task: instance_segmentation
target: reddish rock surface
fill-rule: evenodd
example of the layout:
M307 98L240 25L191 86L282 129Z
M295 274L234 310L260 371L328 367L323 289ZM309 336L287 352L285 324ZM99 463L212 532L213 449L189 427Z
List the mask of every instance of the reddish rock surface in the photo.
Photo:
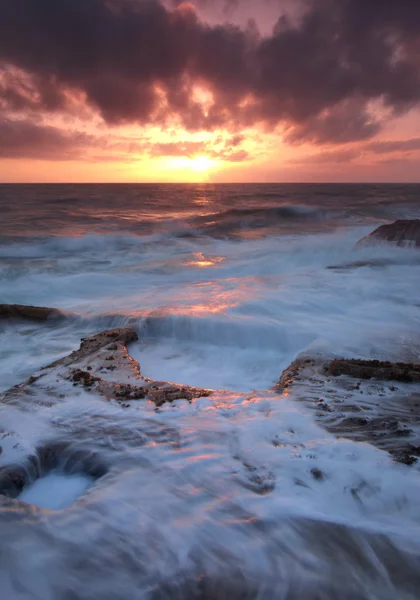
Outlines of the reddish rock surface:
M141 376L139 363L131 357L127 349L127 344L137 341L138 336L133 330L126 328L119 328L99 333L83 339L79 348L67 356L54 362L33 375L25 382L12 388L0 397L0 401L16 404L27 403L32 398L42 398L43 404L54 404L60 398L77 393L77 388L96 393L108 400L115 400L124 407L129 406L129 402L142 399L151 401L158 407L167 402L183 399L190 401L196 398L210 395L211 391L200 388L168 382L154 381Z

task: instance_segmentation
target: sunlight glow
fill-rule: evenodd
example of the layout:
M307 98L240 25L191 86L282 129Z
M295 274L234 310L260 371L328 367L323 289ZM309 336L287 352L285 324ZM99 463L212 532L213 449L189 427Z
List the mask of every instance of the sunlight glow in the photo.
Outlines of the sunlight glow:
M214 165L214 161L212 161L209 157L205 156L198 156L189 160L190 164L190 165L193 170L197 172L202 172L207 170L213 166Z
M202 268L213 267L227 260L223 257L217 256L219 257L207 257L202 253L195 253L195 258L183 264L187 266Z

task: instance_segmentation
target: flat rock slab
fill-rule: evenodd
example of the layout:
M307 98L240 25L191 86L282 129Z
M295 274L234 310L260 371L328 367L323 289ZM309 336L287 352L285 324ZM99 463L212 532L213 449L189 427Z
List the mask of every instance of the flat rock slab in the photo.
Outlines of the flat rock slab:
M274 391L305 403L316 411L316 419L331 433L357 441L366 441L391 454L396 461L409 465L415 463L420 455L420 364L396 363L350 359L329 359L318 357L299 357L282 374Z
M139 363L128 354L127 344L138 339L137 335L132 329L120 328L102 332L82 340L80 347L69 355L40 370L23 383L12 388L0 396L0 402L21 405L27 403L29 399L41 398L45 405L54 404L61 398L77 393L77 388L98 394L108 400L114 400L126 407L133 400L150 400L157 406L180 399L192 400L199 397L211 395L209 390L174 383L155 381L141 376Z
M382 225L358 242L358 246L368 246L380 243L389 243L397 246L406 247L420 248L420 219L414 220L399 220L394 222L394 223Z

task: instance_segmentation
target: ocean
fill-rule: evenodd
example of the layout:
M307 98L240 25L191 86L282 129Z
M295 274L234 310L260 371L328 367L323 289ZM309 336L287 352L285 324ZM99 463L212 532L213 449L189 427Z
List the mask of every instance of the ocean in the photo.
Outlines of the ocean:
M27 455L64 428L68 436L84 427L83 446L106 455L112 471L93 485L84 476L50 475L22 499L42 508L19 519L9 504L0 507L0 586L8 600L34 598L45 600L168 598L391 599L418 598L420 545L419 466L396 465L388 454L367 443L338 438L321 427L304 404L271 392L284 369L300 354L369 359L420 361L420 255L417 249L355 245L378 226L399 219L420 218L420 185L202 184L134 185L4 185L0 186L0 302L54 307L74 315L67 320L42 323L0 321L0 391L4 391L78 347L81 338L115 327L132 327L140 337L129 349L145 377L217 390L213 396L161 406L139 401L126 410L92 395L76 393L47 408L22 411L19 407L0 404L0 467L20 460L17 450L3 439L11 432L19 437ZM246 469L271 482L263 494L244 484ZM326 475L321 482L311 477L314 467ZM164 441L149 431L164 431ZM133 443L134 433L143 443Z

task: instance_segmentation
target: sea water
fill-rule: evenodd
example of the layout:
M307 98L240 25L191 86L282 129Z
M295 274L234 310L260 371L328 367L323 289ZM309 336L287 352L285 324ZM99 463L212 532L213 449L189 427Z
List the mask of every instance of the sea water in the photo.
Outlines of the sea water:
M66 434L104 457L111 469L92 486L80 475L51 474L35 482L19 499L42 509L13 519L9 504L0 511L1 583L7 598L247 598L417 598L420 548L419 468L393 464L389 455L367 444L338 439L319 427L302 404L270 391L285 367L301 353L396 360L420 359L420 257L417 250L388 247L356 247L357 241L382 223L420 216L420 186L259 185L61 186L0 186L0 302L52 306L76 315L65 321L42 323L0 323L0 389L6 390L45 365L77 348L81 337L112 327L129 326L137 330L140 340L129 348L146 377L214 389L213 396L193 402L179 401L158 409L143 400L125 410L89 393L67 397L54 406L25 410L0 404L0 466L13 464L45 441ZM21 440L19 453L8 440L10 431ZM323 473L322 481L313 476L314 468Z

